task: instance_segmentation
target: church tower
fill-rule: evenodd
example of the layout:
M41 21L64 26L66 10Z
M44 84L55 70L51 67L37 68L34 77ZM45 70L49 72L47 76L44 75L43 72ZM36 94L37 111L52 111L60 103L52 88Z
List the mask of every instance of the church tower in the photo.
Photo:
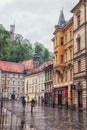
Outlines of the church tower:
M11 37L11 41L13 41L15 37L15 25L10 25L10 31Z

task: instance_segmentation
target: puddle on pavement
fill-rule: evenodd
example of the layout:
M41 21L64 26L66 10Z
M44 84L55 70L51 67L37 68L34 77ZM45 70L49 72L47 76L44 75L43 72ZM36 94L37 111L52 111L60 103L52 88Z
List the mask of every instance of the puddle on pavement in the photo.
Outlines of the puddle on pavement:
M0 109L0 130L37 130L36 127L35 129L31 123L30 125L26 123L25 114L26 113L22 112L22 118L21 119L14 114L16 113L11 113L13 112L6 110L8 109L3 108L2 111Z

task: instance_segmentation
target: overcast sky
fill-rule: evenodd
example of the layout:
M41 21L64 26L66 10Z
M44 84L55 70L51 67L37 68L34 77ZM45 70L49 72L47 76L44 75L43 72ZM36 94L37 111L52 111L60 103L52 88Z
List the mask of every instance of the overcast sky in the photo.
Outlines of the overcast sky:
M31 43L33 43L36 41L37 41L44 44L45 46L45 47L49 48L50 51L53 51L53 45L51 41L51 40L53 36L54 26L57 25L60 12L60 11L63 7L63 11L65 16L66 21L67 19L68 21L71 16L72 18L72 13L71 15L70 11L76 4L79 0L0 0L0 24L4 24L2 25L8 30L10 30L10 24L14 24L14 20L15 22L15 32L24 35L22 36L30 40Z

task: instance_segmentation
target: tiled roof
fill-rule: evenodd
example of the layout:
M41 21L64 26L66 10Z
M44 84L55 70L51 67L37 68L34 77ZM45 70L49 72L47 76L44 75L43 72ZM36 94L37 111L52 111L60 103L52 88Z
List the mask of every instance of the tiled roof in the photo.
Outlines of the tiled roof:
M21 64L13 62L4 61L0 61L0 69L3 71L11 72L15 72L20 73L24 71L24 66Z
M13 62L4 61L0 61L0 70L9 72L22 73L23 73L24 70L29 70L30 68L30 70L27 75L29 75L37 73L43 71L45 67L46 67L51 64L52 64L52 61L45 62L40 66L36 68L35 67L33 62L33 58L32 60L24 61L22 64Z
M40 66L36 68L35 68L27 73L27 75L30 75L38 73L44 70L44 68L53 63L51 62L53 61L47 61L49 62L45 62Z
M34 63L33 59L25 61L21 64L24 66L24 70L29 70L34 68L35 66L34 67Z

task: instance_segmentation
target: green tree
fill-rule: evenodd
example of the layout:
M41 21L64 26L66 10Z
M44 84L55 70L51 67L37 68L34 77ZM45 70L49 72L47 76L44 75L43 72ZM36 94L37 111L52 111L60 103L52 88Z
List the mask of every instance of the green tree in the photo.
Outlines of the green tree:
M37 52L39 53L40 59L40 64L44 63L46 61L52 60L52 53L50 53L48 49L44 47L44 45L38 42L37 41L34 45L34 53Z
M3 28L0 28L0 60L5 60L6 58L6 56L7 58L9 54L8 49L10 36L10 33Z
M7 31L2 27L1 29L0 27L0 60L4 60L16 62L23 62L21 61L32 59L35 53L35 52L39 52L38 53L40 57L40 64L41 64L46 61L51 60L52 60L52 54L47 48L46 49L44 45L38 42L35 42L34 47L32 47L32 45L28 39L22 38L24 37L20 34L17 34L14 41L11 41L10 38L10 33Z

